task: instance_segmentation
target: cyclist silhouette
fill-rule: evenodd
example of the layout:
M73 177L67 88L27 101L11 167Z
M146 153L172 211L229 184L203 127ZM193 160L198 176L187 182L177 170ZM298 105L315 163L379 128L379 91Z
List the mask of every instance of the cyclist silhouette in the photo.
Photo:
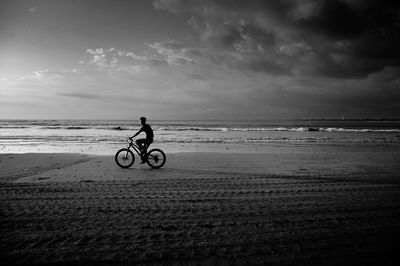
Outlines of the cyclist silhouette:
M132 139L131 140L142 132L145 132L146 136L146 138L144 139L137 139L136 142L140 149L142 154L146 154L147 150L151 143L153 143L154 136L153 131L150 125L146 124L146 117L140 117L141 124L142 126L140 130L131 137L128 139Z

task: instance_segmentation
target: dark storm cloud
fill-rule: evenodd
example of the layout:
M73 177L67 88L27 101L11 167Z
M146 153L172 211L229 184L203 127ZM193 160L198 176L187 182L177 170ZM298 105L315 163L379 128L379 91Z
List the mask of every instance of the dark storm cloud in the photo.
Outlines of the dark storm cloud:
M262 71L273 74L299 73L303 75L322 76L333 78L362 78L379 71L388 66L400 66L400 1L356 0L333 0L319 1L315 0L253 1L239 1L233 0L227 1L169 0L156 0L153 5L160 10L166 10L173 13L187 13L193 16L187 24L197 30L203 43L217 49L234 53L242 60L237 60L237 65L244 66L243 61L247 62L249 70ZM236 63L231 61L231 67Z
M324 1L316 14L306 18L295 20L303 30L307 31L311 34L321 36L324 47L320 50L321 60L325 61L326 75L336 77L362 77L381 70L386 66L400 66L400 51L398 48L400 45L400 13L399 9L400 5L400 1ZM338 61L331 60L335 55L344 56L346 60ZM314 47L318 44L314 42Z
M353 8L343 1L325 1L316 7L318 11L308 17L298 19L298 23L305 28L310 28L311 30L334 39L351 39L355 38L367 30L363 22L360 12Z
M399 7L400 5L398 1L379 1L375 0L371 1L338 0L334 1L322 1L316 8L316 13L308 17L302 18L297 20L300 25L336 40L347 39L354 39L366 34L379 35L391 34L390 32L398 28L399 18Z

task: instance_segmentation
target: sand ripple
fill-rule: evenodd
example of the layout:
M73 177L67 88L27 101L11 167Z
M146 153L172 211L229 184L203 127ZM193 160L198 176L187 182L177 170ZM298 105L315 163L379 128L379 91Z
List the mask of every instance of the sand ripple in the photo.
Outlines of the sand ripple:
M400 209L400 184L376 181L333 178L328 179L280 176L212 174L194 178L181 178L105 181L14 183L2 183L0 189L1 211L1 261L10 264L76 264L122 264L131 263L142 264L189 264L193 265L250 264L334 265L343 264L395 264L399 263Z

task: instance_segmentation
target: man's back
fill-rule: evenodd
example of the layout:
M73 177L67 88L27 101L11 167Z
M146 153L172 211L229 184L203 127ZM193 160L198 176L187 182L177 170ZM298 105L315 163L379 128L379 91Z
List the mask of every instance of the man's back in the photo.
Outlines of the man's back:
M141 129L140 131L142 131L146 133L146 139L151 140L153 140L154 136L153 130L152 129L150 125L146 124L144 124Z

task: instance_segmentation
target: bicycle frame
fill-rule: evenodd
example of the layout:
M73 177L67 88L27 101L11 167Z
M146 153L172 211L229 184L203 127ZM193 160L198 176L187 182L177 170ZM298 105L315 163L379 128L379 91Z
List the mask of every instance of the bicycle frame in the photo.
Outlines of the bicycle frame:
M128 149L129 151L131 147L138 155L139 156L142 158L142 155L140 151L140 147L132 141L129 141ZM148 146L147 148L146 146L146 152L147 150Z

